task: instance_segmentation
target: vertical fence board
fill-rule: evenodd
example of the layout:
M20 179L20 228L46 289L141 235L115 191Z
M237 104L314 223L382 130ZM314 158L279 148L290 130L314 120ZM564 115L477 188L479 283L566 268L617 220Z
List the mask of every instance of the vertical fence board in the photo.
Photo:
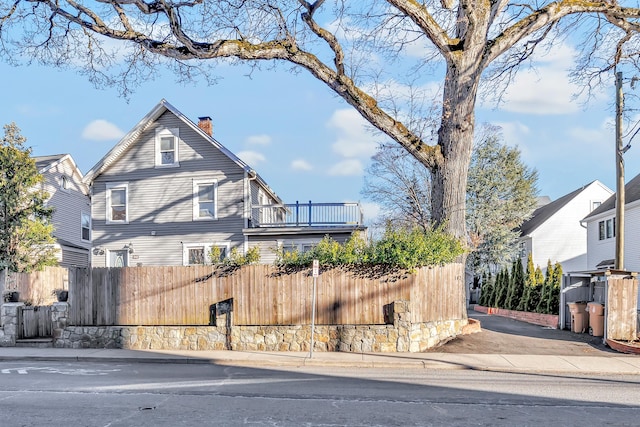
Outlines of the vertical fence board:
M637 340L637 308L638 282L636 277L621 277L608 279L607 312L607 338L616 340L629 341Z

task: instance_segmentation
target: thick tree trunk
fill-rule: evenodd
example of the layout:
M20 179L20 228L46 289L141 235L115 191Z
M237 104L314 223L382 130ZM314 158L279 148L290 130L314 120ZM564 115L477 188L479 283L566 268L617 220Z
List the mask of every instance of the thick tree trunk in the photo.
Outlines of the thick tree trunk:
M433 217L437 224L444 224L446 228L451 234L464 239L466 235L465 210L468 168L470 163L474 137L474 109L480 71L473 71L473 64L458 64L454 66L450 64L447 70L443 98L442 120L438 135L438 142L442 150L444 160L434 168L432 185Z

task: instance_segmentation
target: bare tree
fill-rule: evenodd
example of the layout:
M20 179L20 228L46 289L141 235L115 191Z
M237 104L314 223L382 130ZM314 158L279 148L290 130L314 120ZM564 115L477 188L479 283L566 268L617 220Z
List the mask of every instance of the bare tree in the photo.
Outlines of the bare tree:
M372 162L367 169L361 193L365 198L377 203L381 207L380 224L374 224L381 227L390 221L410 228L417 226L426 231L432 229L430 184L431 180L430 172L400 147L396 145L381 144L378 148L377 152L372 158Z
M475 142L468 174L466 209L467 244L468 248L467 266L477 277L484 273L494 273L510 263L517 248L520 227L525 220L529 219L536 206L537 186L537 172L523 163L518 149L504 144L500 127L485 124L476 131ZM426 231L433 226L430 213L431 197L428 191L431 177L426 169L405 151L396 145L390 146L383 144L372 158L372 164L368 167L362 194L367 198L379 204L381 208L382 222L407 225L411 227L420 226Z
M0 56L8 60L24 57L55 65L80 65L96 84L121 84L125 94L139 82L153 77L156 66L172 66L181 78L191 78L200 74L213 77L212 60L288 63L307 71L355 108L366 120L409 152L432 172L432 213L436 222L444 222L454 235L465 237L465 203L468 165L471 157L475 119L474 111L482 76L507 82L516 70L529 59L536 48L545 47L545 42L583 31L580 37L585 55L575 76L588 78L587 88L597 83L603 74L623 62L636 66L640 9L622 6L613 0L583 2L574 0L534 1L493 0L482 2L466 0L371 0L367 1L243 0L97 0L89 3L76 0L0 0ZM442 109L436 141L424 138L419 129L396 113L397 99L379 95L375 81L402 82L408 76L421 76L431 71L442 78ZM109 40L128 41L130 48L114 47Z

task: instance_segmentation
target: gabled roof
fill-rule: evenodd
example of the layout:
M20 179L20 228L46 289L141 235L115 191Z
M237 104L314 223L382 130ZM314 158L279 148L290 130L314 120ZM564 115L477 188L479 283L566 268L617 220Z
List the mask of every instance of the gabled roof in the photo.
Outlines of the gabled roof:
M636 201L640 199L640 174L637 175L625 185L625 205ZM597 208L584 218L584 220L593 217L611 210L615 209L616 201L616 195L615 193L610 197Z
M34 156L33 158L36 164L39 173L43 174L58 165L66 161L70 162L72 167L73 173L76 177L79 183L83 184L83 177L82 173L71 156L70 154L55 154L57 155L39 156Z
M251 177L255 176L258 183L273 197L282 203L281 199L274 192L259 175L238 157L189 119L166 100L163 99L131 130L99 161L88 171L84 178L84 183L90 186L97 176L101 174L105 171L115 162L133 145L138 142L141 134L164 113L168 111L172 113L186 125L209 142L245 171Z
M69 154L55 154L57 155L39 156L34 156L33 158L36 164L37 169L41 173L49 169L59 163L66 156Z
M525 221L520 228L520 235L525 236L530 234L581 193L593 184L599 182L596 180L574 191L563 196L558 199L536 209L529 220Z

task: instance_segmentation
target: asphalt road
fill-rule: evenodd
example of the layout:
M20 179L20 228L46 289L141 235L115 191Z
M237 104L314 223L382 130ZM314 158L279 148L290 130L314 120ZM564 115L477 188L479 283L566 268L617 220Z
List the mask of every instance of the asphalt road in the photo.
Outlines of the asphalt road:
M32 426L77 426L100 427L135 426L383 426L538 426L542 425L583 426L595 425L624 426L637 425L637 415L640 411L640 376L578 376L467 371L322 368L261 369L212 365L30 362L0 362L0 426L5 427Z
M600 355L614 352L602 343L602 337L594 337L588 334L575 333L568 330L558 330L526 323L507 318L470 311L468 316L481 321L482 332L462 336L432 350L433 352L475 354L520 354L543 355Z

